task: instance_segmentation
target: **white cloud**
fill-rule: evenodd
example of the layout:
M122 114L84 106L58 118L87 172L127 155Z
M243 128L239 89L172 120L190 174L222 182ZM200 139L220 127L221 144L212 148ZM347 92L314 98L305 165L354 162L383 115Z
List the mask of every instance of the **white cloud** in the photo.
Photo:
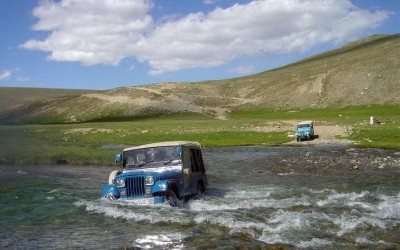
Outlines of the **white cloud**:
M48 59L56 61L77 61L87 65L100 64L98 63L116 65L125 57L133 56L133 50L138 42L142 39L143 34L151 27L153 21L151 16L147 14L152 5L148 0L105 0L101 1L93 0L62 0L58 2L46 1L41 1L38 7L34 8L33 15L39 19L37 23L33 26L33 30L46 31L50 31L49 35L44 41L30 40L24 43L22 47L27 49L48 51L52 53Z
M217 0L203 0L203 4L215 4Z
M51 51L50 60L63 61L77 61L89 66L99 63L117 65L123 58L135 57L141 62L147 62L151 68L150 74L154 75L196 67L211 67L225 64L234 59L268 53L288 53L308 50L317 45L329 42L339 43L355 39L362 35L366 30L379 25L388 18L390 12L364 10L355 6L348 0L259 0L243 4L236 4L227 9L217 8L208 13L192 13L180 19L169 19L156 25L149 13L153 4L148 0L62 0L58 2L44 1L32 13L40 20L32 27L36 30L50 31L49 35L44 41L30 40L21 45L27 49Z
M12 74L10 70L6 69L5 69L1 71L0 74L0 80L6 80L10 78Z
M26 82L30 81L30 78L28 77L17 77L16 81L17 80L19 82Z

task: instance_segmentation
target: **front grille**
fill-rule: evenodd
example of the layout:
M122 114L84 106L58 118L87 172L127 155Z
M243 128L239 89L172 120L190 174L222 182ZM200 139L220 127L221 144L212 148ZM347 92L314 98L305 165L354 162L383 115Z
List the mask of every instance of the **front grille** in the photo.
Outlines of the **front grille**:
M145 191L144 178L143 176L139 177L130 177L126 179L125 183L127 191L127 197L134 197L143 196L145 195Z

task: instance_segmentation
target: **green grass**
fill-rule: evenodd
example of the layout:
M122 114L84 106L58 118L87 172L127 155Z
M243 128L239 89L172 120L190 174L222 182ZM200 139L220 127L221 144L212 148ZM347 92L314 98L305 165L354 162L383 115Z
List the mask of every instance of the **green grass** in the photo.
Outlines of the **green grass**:
M312 109L280 111L268 110L259 110L247 111L241 110L232 112L230 118L236 120L246 120L255 124L264 120L276 121L287 120L316 120L320 123L345 126L349 127L352 132L347 138L355 142L354 146L365 147L394 148L400 148L400 105L370 105L368 106L353 106L341 108ZM369 120L371 116L375 117L381 122L376 125L370 125Z
M389 124L383 124L371 126L371 125L358 126L355 131L349 138L357 142L356 145L360 147L381 148L400 148L400 122L396 121L398 122L393 122Z
M356 146L367 147L400 148L400 106L386 106L351 107L336 109L320 109L273 111L269 110L239 111L232 112L228 120L219 120L207 115L188 113L182 113L146 118L142 117L134 120L118 122L113 120L100 122L67 124L0 125L0 164L55 164L57 160L67 160L70 164L79 165L98 164L105 165L112 165L114 155L122 149L107 149L109 145L137 145L161 141L178 140L185 140L198 141L205 147L241 146L248 145L276 146L294 140L286 135L293 130L273 132L257 132L255 128L265 126L277 126L290 120L314 120L321 124L339 125L349 127L351 132L348 139L354 140ZM368 124L370 115L376 116L381 123L373 126Z
M129 145L137 145L161 141L178 140L185 140L198 141L205 147L213 147L247 145L277 145L289 140L285 133L262 133L251 131L241 131L241 122L233 121L221 121L205 115L186 113L159 117L145 118L123 122L100 122L92 123L32 125L6 126L0 126L0 140L5 143L0 143L0 163L7 164L54 164L58 160L67 160L70 164L81 165L94 164L111 165L115 154L121 150L110 150L103 146L118 144Z

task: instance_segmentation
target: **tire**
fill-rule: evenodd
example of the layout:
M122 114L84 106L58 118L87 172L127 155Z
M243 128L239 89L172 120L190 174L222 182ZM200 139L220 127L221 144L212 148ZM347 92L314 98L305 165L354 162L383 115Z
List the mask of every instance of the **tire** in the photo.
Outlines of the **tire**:
M109 176L109 180L108 184L111 184L109 185L113 184L113 182L116 176L120 174L121 172L122 171L114 170L116 171L112 171Z
M167 194L166 197L167 200L170 205L170 206L175 207L179 207L181 204L182 203L180 199L179 198L179 197L173 189L170 189Z
M204 194L205 190L205 189L202 183L199 182L197 185L197 195L199 195Z

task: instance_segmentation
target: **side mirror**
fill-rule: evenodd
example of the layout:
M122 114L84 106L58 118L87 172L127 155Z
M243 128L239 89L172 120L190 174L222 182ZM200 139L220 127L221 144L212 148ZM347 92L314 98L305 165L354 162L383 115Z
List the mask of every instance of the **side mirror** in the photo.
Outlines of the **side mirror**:
M116 154L115 157L115 163L119 163L122 162L122 154Z

